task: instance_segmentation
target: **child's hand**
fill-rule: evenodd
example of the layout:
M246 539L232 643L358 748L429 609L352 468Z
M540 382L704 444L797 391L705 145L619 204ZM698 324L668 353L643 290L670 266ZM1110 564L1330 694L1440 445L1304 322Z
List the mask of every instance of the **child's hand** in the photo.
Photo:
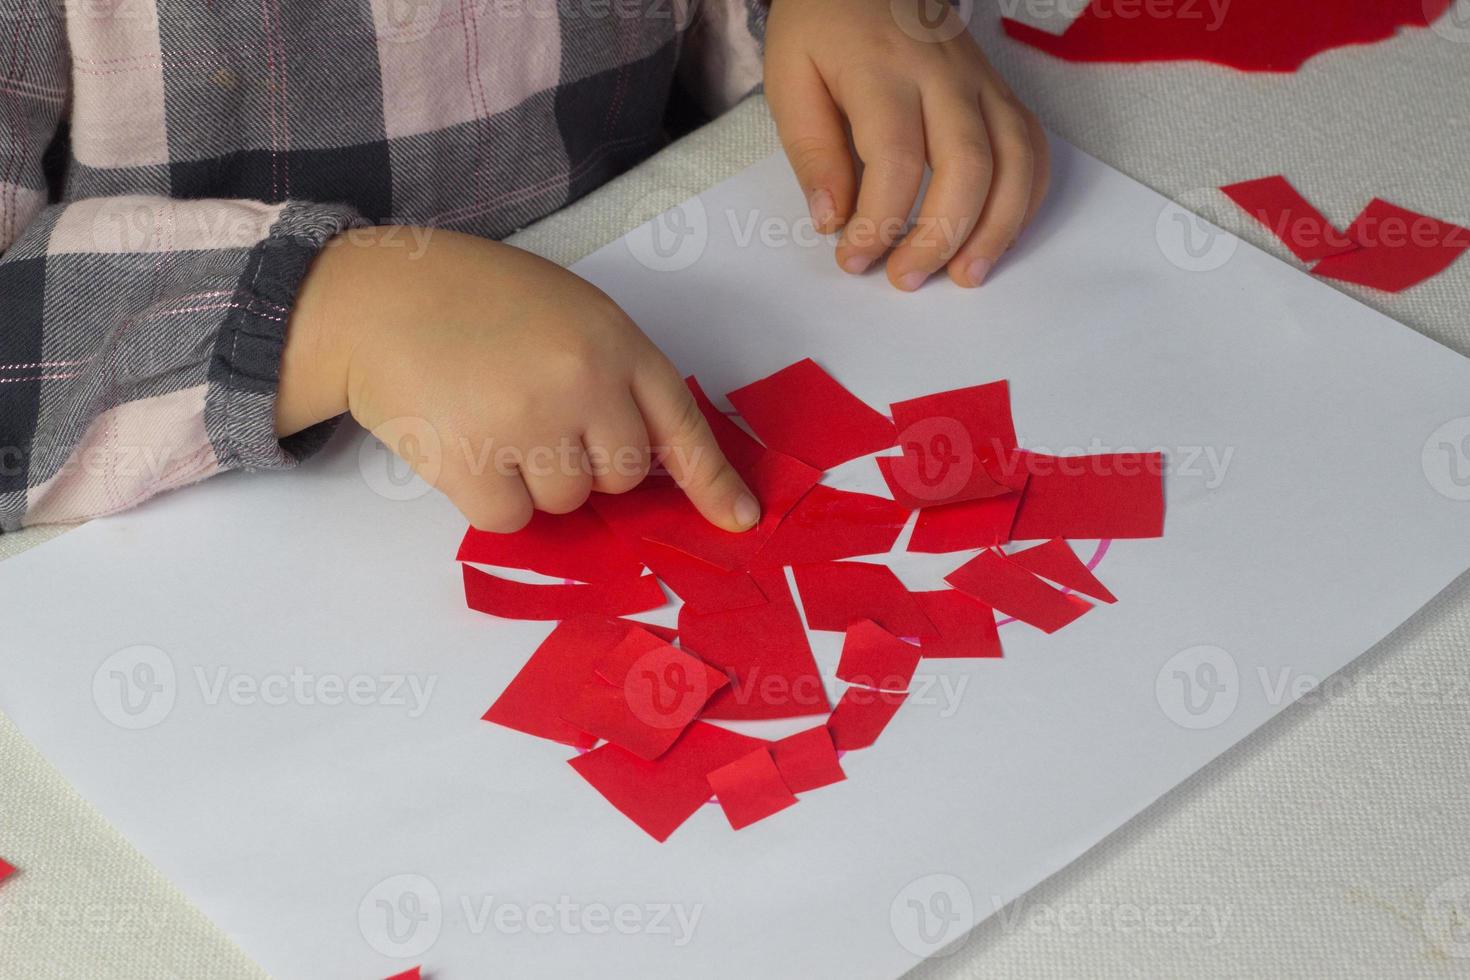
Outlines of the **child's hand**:
M898 289L914 290L943 265L960 286L978 286L1039 206L1048 182L1048 148L1040 125L992 69L946 0L772 0L765 58L766 95L789 158L800 181L819 231L844 230L835 255L843 270L860 274L897 242L917 197L927 161L934 172L914 229L887 259L887 276ZM846 127L851 126L851 143L865 168L858 186ZM936 25L923 22L942 9L943 21Z
M289 434L348 410L447 495L477 528L504 533L522 528L536 508L559 514L580 507L592 490L619 493L636 486L648 471L650 446L659 447L664 464L708 520L731 531L745 530L757 521L758 505L720 451L702 414L675 368L604 293L565 270L519 249L444 230L433 230L421 250L401 228L379 228L340 237L321 254L304 283L289 327L277 407L277 433Z

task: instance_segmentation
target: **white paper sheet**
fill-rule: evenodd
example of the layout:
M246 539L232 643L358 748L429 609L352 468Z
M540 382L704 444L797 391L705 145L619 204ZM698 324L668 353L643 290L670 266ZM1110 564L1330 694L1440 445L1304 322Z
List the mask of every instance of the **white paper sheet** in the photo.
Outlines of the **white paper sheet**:
M919 688L874 748L843 759L850 778L739 834L710 806L659 846L614 810L563 763L569 751L477 720L550 627L496 620L465 610L453 555L463 523L446 501L389 478L382 447L351 431L299 473L230 476L94 524L0 565L0 705L100 810L274 975L373 978L420 962L438 980L475 976L893 977L1068 862L1396 626L1470 564L1469 477L1453 468L1470 425L1470 362L1227 235L1180 247L1183 225L1161 197L1068 147L1057 146L1057 189L1036 226L981 291L935 283L914 297L836 272L828 248L777 240L804 208L785 164L775 158L714 189L667 221L660 250L646 228L576 267L612 294L681 365L717 394L810 354L873 404L1007 376L1023 443L1055 452L1164 447L1170 459L1166 537L1112 543L1097 572L1120 599L1050 637L1017 623L1003 627L1004 661L925 662ZM836 665L837 637L814 637L824 671ZM910 577L935 574L921 559L897 562Z

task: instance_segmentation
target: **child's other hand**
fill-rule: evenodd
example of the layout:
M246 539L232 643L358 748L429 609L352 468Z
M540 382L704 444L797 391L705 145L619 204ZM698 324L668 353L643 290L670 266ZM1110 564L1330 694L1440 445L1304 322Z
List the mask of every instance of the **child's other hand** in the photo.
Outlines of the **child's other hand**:
M962 287L979 285L1037 208L1047 189L1048 148L1038 121L999 78L946 0L772 0L765 58L766 94L788 157L800 181L819 232L844 231L835 256L843 270L859 274L896 244L887 262L888 279L900 289L913 290L943 266ZM934 172L912 233L898 241L918 195L927 162ZM864 171L859 182L849 146L847 127Z
M579 507L593 490L616 493L636 487L649 468L650 446L659 447L664 463L705 517L729 531L744 530L758 519L757 503L722 454L705 420L673 365L605 294L574 275L523 250L452 232L381 228L348 233L322 252L303 285L290 323L277 406L277 432L284 436L347 410L450 498L478 529L505 533L521 528L535 509L561 514ZM425 452L428 440L438 441L438 452Z

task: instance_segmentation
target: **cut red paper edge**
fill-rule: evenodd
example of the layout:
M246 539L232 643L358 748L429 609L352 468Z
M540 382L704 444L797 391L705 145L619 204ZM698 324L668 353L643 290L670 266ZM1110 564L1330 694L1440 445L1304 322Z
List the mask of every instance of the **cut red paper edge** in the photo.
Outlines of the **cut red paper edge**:
M757 584L768 597L768 605L706 614L686 604L679 612L680 646L730 675L732 686L715 694L702 715L709 719L744 720L797 717L828 712L830 705L800 617L787 584L783 568L753 572Z
M1375 198L1356 218L1345 234L1361 246L1353 251L1325 258L1310 269L1314 275L1364 286L1386 292L1400 292L1439 274L1455 262L1470 246L1470 230Z
M985 551L946 577L947 581L960 591L997 610L1049 633L1056 632L1088 611L1092 605L1077 597L1060 591L995 551Z
M705 417L723 453L735 469L745 476L768 450L757 440L716 407L695 377L689 376L685 381L702 413Z
M1150 538L1162 535L1164 523L1163 459L1160 453L1120 453L1064 457L1021 451L1017 459L1030 475L1010 531L1013 540Z
M706 778L733 830L739 830L797 803L797 799L784 782L769 750L761 747L710 772Z
M386 980L421 980L421 967L415 966L410 969L386 978Z
M794 566L793 570L808 625L811 629L844 632L853 624L865 619L871 620L895 636L918 636L935 635L935 627L923 613L907 588L888 566L864 562L835 561Z
M906 691L920 660L919 648L890 633L871 620L862 620L851 625L846 632L836 675L839 679L855 685L890 691Z
M1219 189L1273 234L1301 261L1309 263L1358 249L1360 245L1346 233L1337 229L1291 185L1284 176L1275 175L1224 186Z
M658 576L659 580L684 601L705 612L716 612L762 605L768 600L748 572L727 570L663 543L645 539L638 544L639 557Z
M1216 17L1201 7L1198 17L1141 15L1137 5L1122 9L1131 0L1093 0L1062 34L1052 34L1008 17L1001 20L1008 36L1061 59L1080 62L1135 62L1201 60L1245 71L1292 72L1316 55L1335 48L1379 42L1393 37L1399 27L1426 27L1444 14L1454 0L1375 0L1371 3L1284 3L1279 0L1234 0L1227 13Z
M766 445L823 470L893 446L897 438L894 424L845 388L808 357L763 378L728 393L727 398Z
M887 553L893 546L907 521L910 510L887 498L837 489L817 483L796 503L752 561L752 567L776 567Z
M614 745L606 744L569 760L569 765L618 810L656 840L663 842L710 798L709 773L765 745L764 741L699 721L690 725L664 756L650 763Z
M793 793L801 793L846 780L829 728L824 725L802 731L773 742L769 748L783 781Z
M18 869L3 858L0 858L0 882L4 881L16 873Z
M466 601L471 609L503 618L525 620L559 620L588 615L616 616L647 611L664 605L668 600L654 575L647 575L593 584L529 584L495 576L467 564L462 566Z
M920 657L933 659L976 658L999 658L1003 656L994 609L953 588L915 593L915 598L938 631L938 636L920 638Z
M638 558L591 508L584 507L559 516L537 511L524 529L508 535L485 532L472 527L467 530L456 557L458 561L525 569L555 577L590 583L628 579L639 574L642 566Z
M908 552L939 554L1000 545L1010 541L1013 522L1024 492L1010 492L998 496L921 509L907 547Z
M1088 568L1063 539L1053 539L1043 544L1006 555L1010 561L1035 574L1073 591L1107 603L1116 603L1116 598Z
M908 695L904 693L888 692L849 686L830 716L827 723L835 748L840 751L857 750L871 746L887 726Z

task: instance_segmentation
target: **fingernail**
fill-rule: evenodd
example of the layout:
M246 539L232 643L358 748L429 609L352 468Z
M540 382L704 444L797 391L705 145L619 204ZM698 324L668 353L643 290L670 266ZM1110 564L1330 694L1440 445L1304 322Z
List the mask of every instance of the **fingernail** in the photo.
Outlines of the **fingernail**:
M734 516L739 526L743 528L754 526L760 518L760 507L755 498L748 493L744 493L736 501L734 507Z
M967 268L967 275L970 285L979 286L985 279L995 264L989 259L981 257L973 260Z
M925 281L928 277L927 274L921 271L915 271L902 275L898 280L898 285L901 290L911 292L918 289Z
M835 219L835 203L832 195L827 189L819 189L811 195L809 202L810 215L818 229L826 228Z
M853 275L857 275L862 273L871 265L872 259L866 256L858 255L852 255L842 261L841 266L846 272Z

